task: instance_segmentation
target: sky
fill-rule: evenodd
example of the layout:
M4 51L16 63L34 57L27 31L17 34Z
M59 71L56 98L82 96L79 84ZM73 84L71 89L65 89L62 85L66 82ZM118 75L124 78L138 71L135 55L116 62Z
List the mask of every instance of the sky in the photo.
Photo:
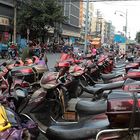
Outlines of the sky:
M126 10L128 11L127 21L128 25L127 30L127 37L129 37L129 33L131 38L131 39L135 39L136 35L137 32L140 31L140 1L121 1L117 2L113 1L114 2L95 2L94 4L95 10L99 8L104 18L108 21L110 20L115 27L116 29L116 31L123 31L123 26L127 25L126 24L126 20L125 16ZM120 16L121 13L124 16ZM115 13L115 11L119 11Z

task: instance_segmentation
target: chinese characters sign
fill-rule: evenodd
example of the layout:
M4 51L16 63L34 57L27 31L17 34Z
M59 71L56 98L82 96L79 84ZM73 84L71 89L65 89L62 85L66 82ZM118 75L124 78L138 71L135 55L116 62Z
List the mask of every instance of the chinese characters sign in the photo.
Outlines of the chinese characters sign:
M9 19L4 17L0 17L0 25L7 25L8 27L9 23Z

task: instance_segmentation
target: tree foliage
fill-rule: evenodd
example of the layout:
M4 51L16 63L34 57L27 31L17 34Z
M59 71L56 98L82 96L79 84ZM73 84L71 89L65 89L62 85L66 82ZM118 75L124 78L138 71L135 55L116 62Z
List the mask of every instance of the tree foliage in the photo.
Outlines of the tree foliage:
M18 26L21 33L21 34L26 35L26 32L27 28L30 29L30 36L33 37L37 37L43 35L47 32L50 27L54 27L55 28L57 23L58 24L63 22L67 19L65 18L67 17L63 16L63 10L62 6L58 4L56 0L30 0L30 3L28 0L24 0L20 7L20 8L18 12Z
M136 40L139 44L140 42L140 32L137 32L136 36Z

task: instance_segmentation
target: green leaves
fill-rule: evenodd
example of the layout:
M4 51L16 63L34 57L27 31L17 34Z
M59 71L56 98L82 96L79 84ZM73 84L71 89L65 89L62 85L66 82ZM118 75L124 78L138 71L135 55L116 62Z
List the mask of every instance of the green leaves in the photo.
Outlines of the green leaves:
M61 23L65 21L67 17L63 16L63 10L62 6L60 6L57 2L57 0L30 0L30 3L29 0L24 0L24 3L22 3L20 9L18 13L18 24L20 29L26 28L25 29L29 28L32 31L36 31L37 34L40 35L42 31L43 33L45 29L47 33L47 31L46 26L54 27L55 28L56 23Z

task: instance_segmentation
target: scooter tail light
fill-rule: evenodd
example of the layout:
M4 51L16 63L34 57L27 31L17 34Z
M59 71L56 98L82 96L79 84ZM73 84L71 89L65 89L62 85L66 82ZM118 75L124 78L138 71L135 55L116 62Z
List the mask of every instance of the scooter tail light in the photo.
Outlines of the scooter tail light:
M21 83L21 85L22 88L29 87L30 87L29 83L25 82Z
M134 101L132 100L128 100L128 104L129 102L132 106L134 103Z
M128 100L128 103L132 105L134 105L134 100ZM138 99L138 106L140 109L140 99Z

